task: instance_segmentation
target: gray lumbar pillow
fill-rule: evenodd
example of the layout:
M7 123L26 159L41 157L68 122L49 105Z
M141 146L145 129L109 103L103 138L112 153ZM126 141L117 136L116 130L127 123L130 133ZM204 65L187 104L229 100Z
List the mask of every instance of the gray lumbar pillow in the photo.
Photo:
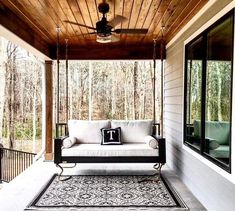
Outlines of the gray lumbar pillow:
M220 145L216 140L210 139L209 142L209 149L213 150L219 147Z
M68 137L64 139L63 142L63 147L65 148L69 148L73 146L76 142L76 138L74 137Z

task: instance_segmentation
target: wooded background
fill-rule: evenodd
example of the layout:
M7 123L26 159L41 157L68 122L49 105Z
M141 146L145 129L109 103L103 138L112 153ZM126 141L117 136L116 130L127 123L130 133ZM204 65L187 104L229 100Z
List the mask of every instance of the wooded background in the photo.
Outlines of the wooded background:
M230 61L220 61L213 60L207 61L206 84L206 121L230 121L231 107L231 79L232 81L231 73L232 65ZM202 76L202 61L198 60L188 61L188 83L187 94L188 98L187 111L188 112L187 119L187 123L192 125L194 120L201 120L201 96L202 82L201 84Z
M59 77L60 83L59 90L57 88L57 63L54 61L53 70L53 107L54 127L57 119L57 92L59 91L59 122L66 122L66 111L69 119L89 119L93 120L104 119L153 119L153 61L69 61L68 76L68 110L66 106L66 78L65 61L60 61L60 72ZM34 56L16 45L0 37L0 75L1 79L0 88L0 141L6 147L31 152L39 152L42 144L42 85L43 81L44 62ZM156 76L156 122L160 122L160 61L157 61Z
M41 148L41 141L42 119L42 72L45 64L36 57L14 44L0 37L0 75L1 79L0 88L0 139L5 148L12 148L32 152L38 152Z
M153 61L73 61L69 61L68 82L68 106L68 115L69 119L89 119L93 120L104 119L153 119ZM65 63L64 61L60 63L60 86L59 90L60 96L59 111L60 122L66 122L66 78ZM160 62L158 62L156 78L156 117L157 121L160 121ZM54 117L56 122L56 114L57 108L56 97L57 87L54 83ZM54 71L54 78L56 78L57 70L56 64L55 62Z

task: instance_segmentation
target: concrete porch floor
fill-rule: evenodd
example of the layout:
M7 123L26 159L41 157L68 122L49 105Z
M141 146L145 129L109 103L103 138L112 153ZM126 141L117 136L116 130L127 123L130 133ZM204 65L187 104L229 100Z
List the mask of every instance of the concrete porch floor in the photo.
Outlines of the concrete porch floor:
M24 172L17 177L9 183L3 185L2 189L0 189L0 211L20 211L24 210L27 206L34 198L51 178L53 174L58 173L60 170L55 166L53 162L44 162L43 160L39 160ZM153 173L152 164L78 164L75 168L65 169L63 174L70 175L78 174L83 175L109 175L147 175ZM175 174L166 167L168 166L163 166L162 174L171 184L179 194L183 200L190 210L195 210L199 211L206 210L202 205L187 188L179 179ZM178 210L175 208L173 209L160 209L163 210ZM73 208L74 209L66 209L69 210L77 210ZM138 210L133 208L130 210ZM117 210L124 210L120 208ZM95 209L88 209L91 210L97 210ZM71 166L69 163L67 166Z

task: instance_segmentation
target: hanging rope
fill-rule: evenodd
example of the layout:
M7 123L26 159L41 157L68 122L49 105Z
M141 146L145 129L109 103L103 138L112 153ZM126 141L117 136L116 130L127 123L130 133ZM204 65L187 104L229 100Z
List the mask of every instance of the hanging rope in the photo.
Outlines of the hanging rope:
M66 122L68 122L68 107L69 109L68 102L68 39L65 39L66 45L65 57L66 61Z
M162 36L161 37L161 47L160 51L161 65L161 123L160 121L161 127L161 133L160 133L163 138L163 102L164 104L163 98L164 98L163 94L163 90L164 74L163 76L164 72L164 56L163 58L164 54L164 33L163 35L164 29L166 27L162 26L161 29Z
M60 118L59 117L60 104L59 99L60 99L59 96L59 90L60 86L59 75L60 75L59 64L60 63L59 60L59 40L60 42L59 38L59 34L61 30L58 26L56 29L57 35L57 111L56 115L57 113L56 123L59 123Z
M156 107L155 103L156 97L155 98L156 92L155 94L156 89L155 91L156 75L156 39L153 39L153 122L154 124L155 125L156 121ZM155 130L155 126L154 127Z

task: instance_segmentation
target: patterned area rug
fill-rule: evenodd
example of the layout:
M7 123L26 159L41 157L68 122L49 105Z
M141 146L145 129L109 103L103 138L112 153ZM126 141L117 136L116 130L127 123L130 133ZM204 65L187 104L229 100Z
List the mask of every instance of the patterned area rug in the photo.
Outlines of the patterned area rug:
M158 207L165 208L186 208L179 196L173 189L166 180L162 178L158 183L149 181L138 183L142 179L146 177L142 176L107 176L109 175L101 176L72 176L68 181L59 181L57 175L54 175L47 185L28 207L26 210L36 209L40 211L40 208L48 210L57 208L105 208L109 207L118 208L124 207L149 208L154 208Z

